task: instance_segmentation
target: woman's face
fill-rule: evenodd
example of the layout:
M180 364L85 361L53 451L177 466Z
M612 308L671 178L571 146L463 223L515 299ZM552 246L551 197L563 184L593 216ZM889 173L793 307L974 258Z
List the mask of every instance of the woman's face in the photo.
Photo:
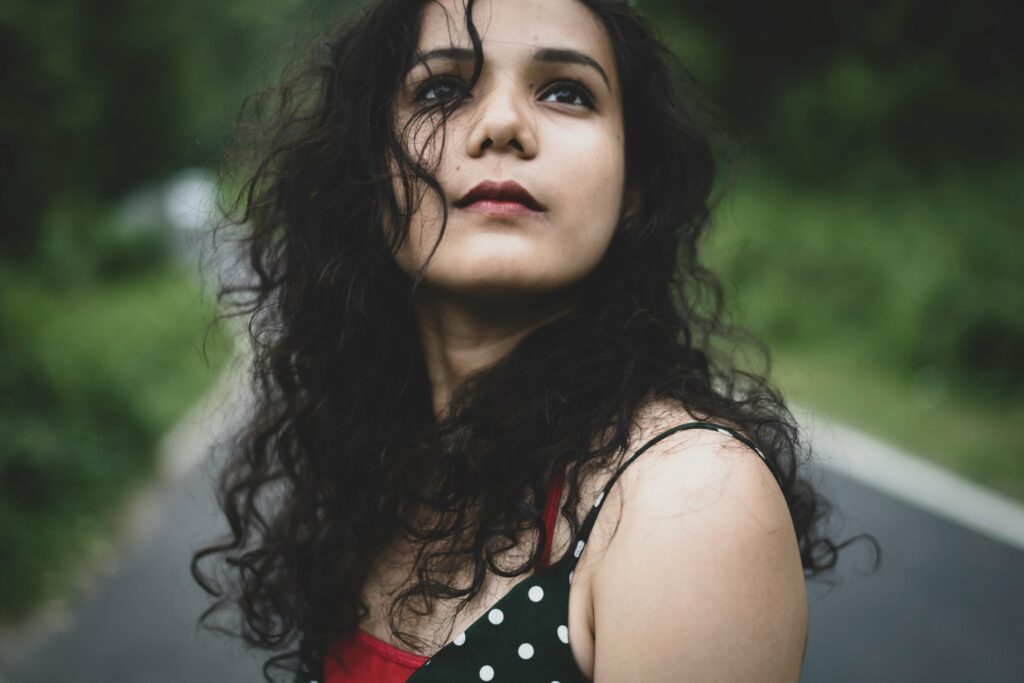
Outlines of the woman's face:
M612 46L600 21L578 0L476 0L472 17L483 44L484 64L477 84L430 146L426 142L436 120L426 116L407 131L406 146L414 159L423 150L427 164L438 162L435 175L446 196L449 217L444 236L425 273L423 282L433 289L462 296L494 300L565 292L589 274L603 258L619 220L624 188L625 157L621 97ZM396 119L400 132L413 113L426 102L449 96L472 76L472 45L465 27L463 0L437 0L424 7L418 50L427 59L409 70L397 99ZM442 213L436 195L428 191L413 217L409 235L395 257L401 269L410 274L425 262L439 235ZM537 203L531 207L498 195L464 206L462 201L473 188L485 182L519 184ZM443 154L437 158L443 137Z

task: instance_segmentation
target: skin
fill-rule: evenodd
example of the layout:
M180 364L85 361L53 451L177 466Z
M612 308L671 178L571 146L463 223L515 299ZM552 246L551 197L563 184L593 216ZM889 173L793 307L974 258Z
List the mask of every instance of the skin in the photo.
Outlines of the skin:
M408 147L434 161L450 212L448 226L414 302L437 414L444 415L450 394L462 379L505 355L532 329L572 308L577 285L594 269L606 251L627 201L621 95L612 46L600 22L577 0L477 0L473 13L485 54L484 70L471 96L447 122L444 147L426 144L426 127L408 130ZM631 466L611 491L577 568L569 599L569 644L580 670L595 681L798 681L807 635L807 600L796 538L784 496L763 462L740 442L716 432L696 430L666 437ZM542 213L515 217L487 215L456 208L453 203L480 180L517 180L547 208ZM424 8L419 51L471 46L459 0L442 0ZM395 256L400 267L410 274L425 261L438 237L442 211L433 194L427 193L413 219L409 236ZM678 404L650 404L636 418L630 453L661 430L694 419ZM417 106L416 96L440 96L442 87L423 88L428 71L419 65L411 70L397 99L396 119L401 127ZM532 58L538 46L575 50L592 58L606 74L579 64L538 63ZM496 579L479 605L466 612L452 633L458 633L515 584ZM431 60L432 72L469 77L471 64ZM591 92L593 109L564 87L550 85L555 80L578 80ZM554 558L569 550L568 521L560 519L555 531ZM580 511L586 512L605 481L584 482ZM377 616L363 627L384 637L387 630ZM369 588L371 605L385 598L382 586Z
M791 683L799 681L808 635L808 602L797 540L785 498L767 466L742 443L717 431L697 430L678 432L662 440L634 462L612 488L579 565L592 600L592 611L579 647L570 622L570 644L584 674L600 683L624 681ZM641 420L635 447L666 428L694 419L679 408L667 404Z
M412 153L423 150L427 159L438 163L435 175L445 192L450 214L444 237L426 272L423 291L415 302L437 414L443 414L452 390L465 376L503 356L530 330L570 309L575 297L575 286L598 265L612 238L622 210L625 180L624 135L621 99L612 47L598 19L576 0L482 0L474 5L474 21L482 38L485 57L483 72L469 99L448 120L443 153L438 160L438 144L425 144L431 121L408 131L407 146ZM483 180L515 180L547 209L527 217L498 217L455 208L454 202ZM446 0L425 6L419 43L421 55L436 48L471 47L460 0ZM426 260L440 232L441 209L433 193L427 193L411 224L409 237L396 254L397 264L410 274ZM421 91L430 71L418 64L408 73L397 101L396 121L402 129L417 106L415 96L443 97L443 88ZM608 78L592 67L576 64L539 62L533 59L536 49L546 47L577 50L593 59ZM427 63L435 75L446 74L469 80L472 64L434 58ZM553 81L574 81L588 90L594 107L586 106L587 93L575 85L559 85Z

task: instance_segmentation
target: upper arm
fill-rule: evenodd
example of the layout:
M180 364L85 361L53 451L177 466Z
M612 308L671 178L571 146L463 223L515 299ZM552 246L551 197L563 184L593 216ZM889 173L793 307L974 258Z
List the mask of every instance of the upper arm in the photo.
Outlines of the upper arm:
M796 537L782 492L763 461L739 441L714 431L697 430L670 435L637 460L618 482L622 504L618 525L596 568L593 589L595 651L594 676L595 683L641 680L653 683L674 681L791 682L799 680L807 634L807 597Z

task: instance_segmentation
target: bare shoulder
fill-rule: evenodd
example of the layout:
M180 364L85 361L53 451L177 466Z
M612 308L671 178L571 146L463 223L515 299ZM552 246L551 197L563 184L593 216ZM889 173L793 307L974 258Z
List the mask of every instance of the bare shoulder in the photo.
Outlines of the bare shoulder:
M796 536L786 501L768 466L748 446L730 435L705 428L678 431L657 442L628 467L609 495L608 508L599 516L603 549L594 564L592 592L596 649L594 674L596 681L641 680L797 681L802 663L807 630L806 592ZM673 426L694 420L680 408L662 404L637 421L638 445ZM638 659L634 652L641 646L646 656Z
M658 510L682 513L696 505L703 506L717 500L720 506L719 514L735 510L735 506L720 503L723 495L749 503L756 501L757 512L771 515L791 525L791 520L783 494L767 464L747 445L730 434L705 428L675 431L652 444L625 470L618 483L623 504L643 512ZM682 407L668 402L656 402L648 405L637 418L627 455L631 455L657 435L679 425L699 421ZM732 425L717 419L716 423L735 429Z

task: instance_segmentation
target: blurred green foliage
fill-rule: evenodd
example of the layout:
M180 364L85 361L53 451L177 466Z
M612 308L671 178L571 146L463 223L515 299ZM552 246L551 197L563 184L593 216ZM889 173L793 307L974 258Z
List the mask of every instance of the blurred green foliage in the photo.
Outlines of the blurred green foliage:
M65 590L71 569L108 528L130 485L151 471L155 441L199 395L228 355L229 344L216 327L208 339L203 327L212 314L209 302L203 302L195 278L177 268L164 266L130 278L81 288L41 283L33 274L10 266L0 271L0 357L7 359L0 367L0 545L5 550L0 567L0 619L16 618L44 597Z
M727 129L742 142L735 179L723 177L726 194L707 253L732 290L738 320L763 337L779 361L776 375L787 395L948 465L986 484L1024 499L1024 271L1017 262L1024 251L1024 126L1024 43L1017 35L1022 16L1018 4L1005 0L951 3L898 0L848 3L802 0L756 5L736 0L640 0L640 6L719 108Z
M1024 281L1018 261L1024 250L1024 208L1018 195L1024 181L1024 165L1006 163L981 174L947 176L925 180L907 176L902 170L877 168L863 181L840 189L795 191L763 167L750 167L737 182L736 193L722 205L713 250L718 268L735 287L743 318L776 344L792 349L825 343L852 346L878 367L892 373L914 372L925 367L939 368L948 382L980 399L1000 399L1024 393L1024 316Z
M876 161L893 161L924 176L966 166L981 168L1019 155L1024 147L1024 130L1019 124L1024 107L1024 43L1018 36L1022 16L1019 3L1003 0L952 3L917 0L890 0L853 3L794 0L778 3L751 3L738 0L640 0L639 5L721 108L745 143L774 169L805 185L841 184L862 177Z
M768 166L752 163L744 170L717 213L718 222L707 246L712 267L728 282L735 317L765 339L779 361L775 375L789 398L833 415L943 463L987 485L1024 499L1024 339L1024 276L1017 262L1024 251L1024 206L1017 195L1024 181L1024 165L1008 162L977 173L950 174L924 181L895 166L880 167L842 188L795 190L791 180L782 179Z
M96 203L113 201L142 184L160 179L183 166L207 166L216 163L241 97L260 82L279 59L270 48L281 45L300 21L313 19L304 0L180 0L176 2L113 0L102 2L6 0L0 7L0 91L6 94L0 112L0 203L4 208L4 228L0 233L0 249L30 253L41 239L48 214L77 212Z
M124 219L121 202L142 186L156 186L179 168L216 163L243 95L260 84L283 58L270 48L283 45L301 22L315 19L308 2L285 0L78 3L66 0L42 3L13 0L0 5L0 83L5 99L0 111L0 204L4 211L0 240L0 492L0 621L18 618L47 596L61 593L90 546L107 533L130 488L151 471L156 441L203 391L227 357L229 345L215 326L206 358L202 351L207 322L214 316L213 302L201 298L195 265L184 266L175 257L175 234L165 222L141 226Z

